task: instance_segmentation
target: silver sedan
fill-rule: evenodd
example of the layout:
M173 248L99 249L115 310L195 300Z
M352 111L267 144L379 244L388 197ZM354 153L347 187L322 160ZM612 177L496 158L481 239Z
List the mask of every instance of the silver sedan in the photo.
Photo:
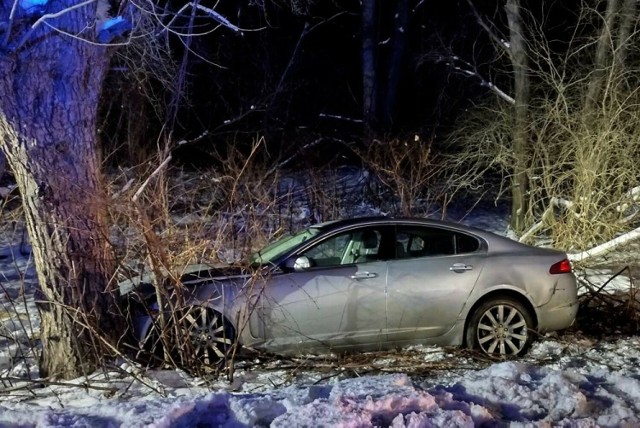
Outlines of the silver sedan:
M538 334L566 328L573 324L578 308L576 280L566 254L559 251L528 246L488 232L451 223L423 219L358 218L319 224L277 241L256 253L244 268L216 268L203 265L191 266L181 279L186 305L177 319L196 356L208 365L224 360L234 344L281 353L381 350L415 344L463 345L497 357L514 357L524 353ZM158 306L135 317L134 329L139 348L148 350L156 334ZM126 291L139 284L128 283L120 288ZM151 307L157 301L151 297Z

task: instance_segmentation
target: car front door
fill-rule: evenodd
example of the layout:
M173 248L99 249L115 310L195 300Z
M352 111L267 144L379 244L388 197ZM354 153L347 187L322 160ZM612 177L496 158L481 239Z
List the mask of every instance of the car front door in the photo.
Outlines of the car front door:
M418 226L398 226L396 234L396 258L388 265L387 339L394 341L411 340L439 336L449 331L455 324L474 286L484 264L486 252L480 240L474 236L445 228Z
M385 293L387 270L387 259L393 255L393 229L388 226L372 226L358 228L338 233L300 251L297 257L307 257L310 266L302 270L275 275L268 282L261 300L261 313L264 324L264 338L272 349L298 347L345 347L379 343L381 333L384 329Z

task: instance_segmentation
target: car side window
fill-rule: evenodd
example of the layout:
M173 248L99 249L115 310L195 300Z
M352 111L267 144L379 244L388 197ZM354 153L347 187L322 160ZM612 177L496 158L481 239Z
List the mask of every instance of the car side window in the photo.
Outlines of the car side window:
M371 227L361 228L337 235L325 240L301 254L309 259L312 267L323 267L352 264L357 263L365 263L380 260L386 260L393 257L393 249L389 244L393 238L391 228L375 227Z
M302 255L309 258L312 267L331 266L343 264L344 256L352 240L352 233L344 233L328 239L322 242L303 253Z
M448 230L431 227L398 227L396 235L396 258L410 258L442 256L473 252L478 250L479 244L478 240L471 236L461 233Z

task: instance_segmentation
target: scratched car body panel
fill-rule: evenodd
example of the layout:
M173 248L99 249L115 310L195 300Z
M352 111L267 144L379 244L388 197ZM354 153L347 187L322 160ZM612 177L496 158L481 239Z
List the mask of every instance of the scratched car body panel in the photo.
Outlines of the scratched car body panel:
M282 353L377 350L414 344L467 345L492 355L515 356L524 353L536 334L569 327L573 323L577 310L576 281L564 252L528 246L494 234L456 224L422 219L360 218L320 224L272 244L254 255L248 268L229 267L226 271L202 265L191 267L182 279L189 292L189 304L207 309L224 317L241 345ZM142 343L152 323L150 316L137 317L135 333Z

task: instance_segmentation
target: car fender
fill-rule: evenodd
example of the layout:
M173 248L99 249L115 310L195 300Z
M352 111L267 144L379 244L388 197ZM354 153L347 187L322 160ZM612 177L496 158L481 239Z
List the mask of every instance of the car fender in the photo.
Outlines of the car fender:
M539 311L533 296L524 289L519 287L508 284L500 284L484 289L481 292L472 294L462 309L459 318L460 321L466 321L472 309L481 301L491 294L515 293L524 298L532 309L533 307L535 319L539 320Z
M237 282L231 281L214 282L198 288L192 291L189 298L185 301L185 305L196 306L205 306L221 314L233 327L240 339L244 335L242 330L246 330L250 333L251 337L259 337L257 330L258 326L250 322L250 317L257 304L257 300L259 295L258 291L249 293L245 286L247 278L238 278Z

